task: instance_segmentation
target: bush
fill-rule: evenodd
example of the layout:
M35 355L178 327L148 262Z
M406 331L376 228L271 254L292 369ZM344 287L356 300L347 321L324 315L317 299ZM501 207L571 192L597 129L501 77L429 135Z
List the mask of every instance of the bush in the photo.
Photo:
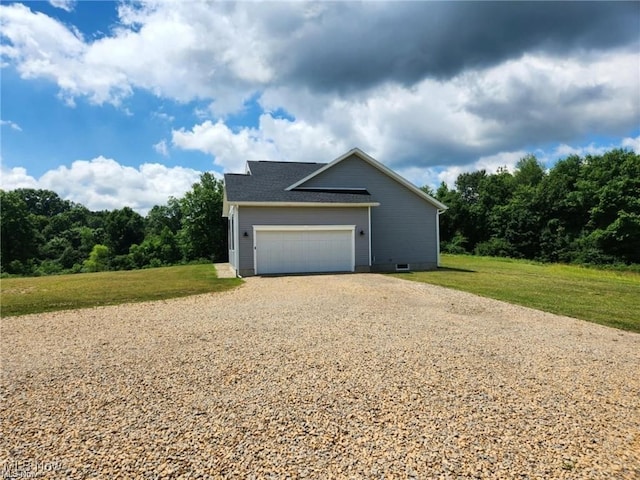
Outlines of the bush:
M458 254L464 254L468 253L466 249L467 239L463 235L458 232L454 236L450 241L445 241L441 242L441 250L443 253Z
M162 261L156 258L153 258L149 263L149 267L151 268L155 268L163 266L164 264Z
M483 256L506 257L518 258L519 256L515 248L507 241L501 238L494 237L487 241L478 243L476 246L474 251L475 255Z
M107 246L99 244L95 244L90 254L88 259L84 261L83 266L83 270L90 272L95 272L104 271L108 269L109 250Z
M4 270L9 274L29 276L34 274L35 269L33 259L30 259L22 263L20 260L14 260L9 263Z
M44 275L51 275L58 274L62 273L63 269L61 265L57 261L51 260L44 260L36 270L35 274L39 276Z
M83 268L82 264L75 263L71 268L70 267L69 273L81 273L83 270Z
M134 260L130 254L123 255L118 255L113 258L110 263L111 270L129 270L136 269L137 267Z

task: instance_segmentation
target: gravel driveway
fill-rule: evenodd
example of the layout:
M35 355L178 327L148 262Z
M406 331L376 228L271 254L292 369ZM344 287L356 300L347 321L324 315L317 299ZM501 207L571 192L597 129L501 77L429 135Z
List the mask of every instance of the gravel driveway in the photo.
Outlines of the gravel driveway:
M438 287L372 274L252 278L235 291L166 301L2 319L2 384L0 456L5 476L37 474L44 478L285 478L640 478L640 336Z

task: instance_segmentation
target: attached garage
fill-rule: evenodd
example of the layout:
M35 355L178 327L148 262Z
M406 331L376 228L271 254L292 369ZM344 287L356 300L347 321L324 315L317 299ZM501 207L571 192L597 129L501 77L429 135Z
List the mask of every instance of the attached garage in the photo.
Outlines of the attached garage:
M311 225L307 226L275 225L268 225L262 226L254 225L254 270L257 275L293 273L334 272L352 272L355 268L355 225Z
M225 173L222 215L229 219L229 262L240 278L255 275L297 273L395 271L399 269L424 270L437 268L439 248L438 217L445 206L373 158L356 148L328 163L247 161L244 173Z

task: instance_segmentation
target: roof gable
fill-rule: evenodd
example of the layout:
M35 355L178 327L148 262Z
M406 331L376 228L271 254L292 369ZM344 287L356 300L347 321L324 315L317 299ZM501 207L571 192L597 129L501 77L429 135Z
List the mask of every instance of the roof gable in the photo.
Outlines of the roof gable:
M380 171L412 192L437 208L441 210L447 210L446 206L411 183L399 175L358 148L353 148L331 162L323 165L303 178L288 186L286 190L291 191L302 188L304 188L304 184L348 158L356 156Z

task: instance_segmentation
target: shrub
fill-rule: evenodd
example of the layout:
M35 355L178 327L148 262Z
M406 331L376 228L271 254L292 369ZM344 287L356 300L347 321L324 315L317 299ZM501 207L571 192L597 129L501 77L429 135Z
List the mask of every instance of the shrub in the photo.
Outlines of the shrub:
M478 243L475 248L474 253L480 256L507 257L517 258L519 256L513 246L507 241L501 238L494 237L487 241Z
M58 274L62 273L63 269L61 265L57 261L51 260L44 260L36 270L35 274L39 276L42 275L51 275Z
M458 232L457 232L450 241L445 241L441 242L441 251L445 253L456 254L464 254L468 253L466 249L467 242L467 238Z
M95 272L104 271L108 269L109 250L107 246L99 244L95 244L90 254L88 259L83 262L83 269L88 272Z
M133 258L129 253L124 255L118 255L113 258L110 263L111 270L131 270L137 268L137 267Z

